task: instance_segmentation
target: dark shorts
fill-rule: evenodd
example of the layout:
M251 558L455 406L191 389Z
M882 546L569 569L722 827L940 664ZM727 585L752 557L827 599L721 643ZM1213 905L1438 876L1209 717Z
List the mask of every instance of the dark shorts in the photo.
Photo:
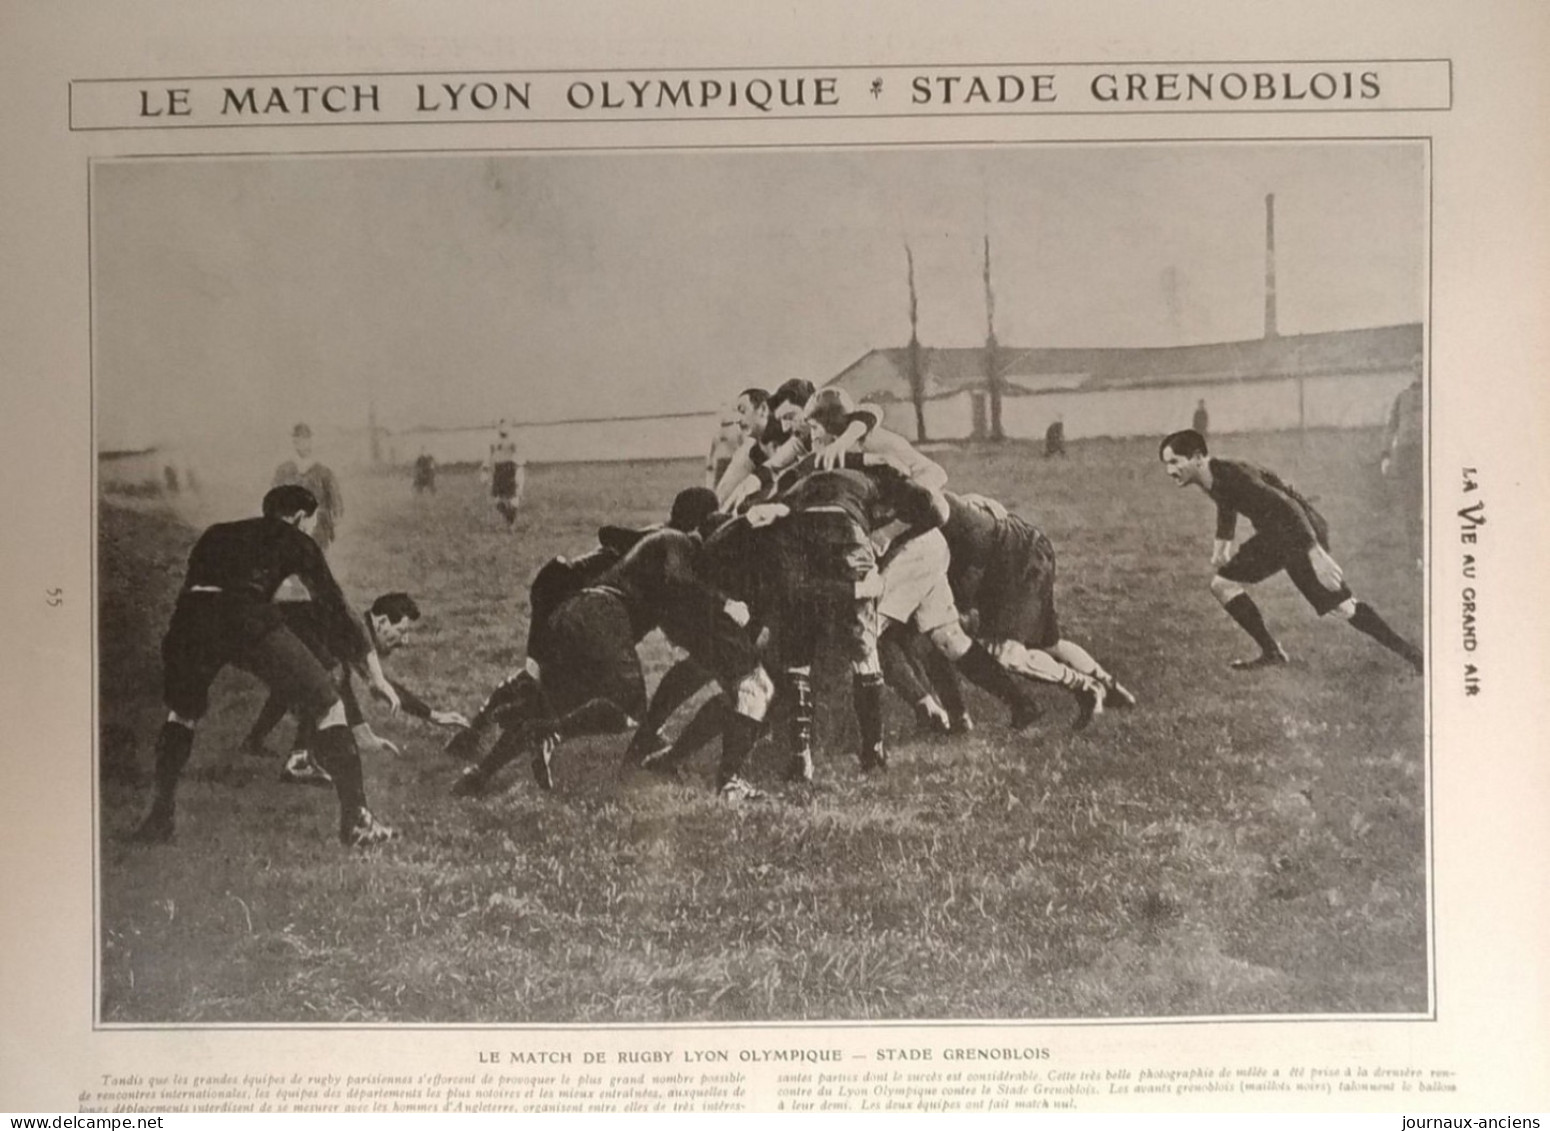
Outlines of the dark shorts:
M304 718L317 718L327 712L340 697L334 678L323 662L284 624L278 606L219 594L187 593L180 596L162 646L164 674L164 701L170 710L187 719L201 719L208 710L208 691L218 673L229 664L259 677L274 694Z
M353 727L361 724L364 720L348 669L329 647L315 601L277 602L284 624L329 673L335 681L338 693L345 706L347 724ZM271 691L272 698L280 699L278 693Z
M555 713L564 716L596 698L607 700L634 719L643 718L647 700L644 680L628 610L622 598L606 590L587 589L559 605L546 624L544 656L540 661L540 683Z
M1315 574L1306 549L1292 547L1284 542L1256 533L1243 543L1229 562L1218 570L1217 577L1240 584L1260 583L1284 569L1297 588L1320 616L1326 615L1354 595L1343 583L1335 591L1324 588ZM1327 550L1327 536L1320 541Z
M680 614L663 617L662 624L665 634L673 644L687 651L694 662L713 676L724 691L733 692L759 665L759 656L751 633L722 612L713 612L706 615L692 616Z
M500 462L493 465L491 493L493 497L499 499L514 499L517 494L517 465L513 462Z
M1053 546L1042 531L1013 514L1001 523L1000 540L983 568L973 594L960 595L965 610L972 608L978 612L977 637L994 641L1016 641L1033 648L1048 648L1062 639L1054 599L1056 564Z

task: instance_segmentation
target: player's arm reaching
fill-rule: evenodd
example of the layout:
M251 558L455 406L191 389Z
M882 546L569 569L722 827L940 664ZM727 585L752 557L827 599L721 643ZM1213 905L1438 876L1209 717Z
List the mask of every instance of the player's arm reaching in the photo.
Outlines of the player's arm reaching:
M400 699L383 672L378 654L372 647L363 624L353 613L331 572L322 551L311 538L305 538L306 545L297 544L301 558L294 572L307 588L324 619L326 630L340 659L363 673L375 693L386 702L395 715L400 709Z
M755 475L759 465L757 442L751 438L744 441L732 458L720 480L715 486L718 502L718 509L726 510L749 478Z
M663 562L664 577L677 599L702 607L716 610L729 617L741 627L749 624L750 612L746 604L729 596L703 578L695 569L688 539L675 539L666 544Z
M323 473L323 479L324 491L328 498L327 508L331 517L336 524L344 517L345 511L342 494L337 478L331 470L324 468Z

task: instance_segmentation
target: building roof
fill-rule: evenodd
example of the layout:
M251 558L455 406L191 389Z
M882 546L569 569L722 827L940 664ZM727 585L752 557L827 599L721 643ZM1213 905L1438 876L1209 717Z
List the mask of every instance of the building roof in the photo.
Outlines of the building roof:
M1058 390L1098 389L1255 380L1327 374L1356 374L1419 366L1425 341L1422 324L1412 324L1180 346L1117 348L1033 348L998 346L995 361L1008 396L1028 395ZM857 399L881 402L909 399L910 347L891 347L869 351L827 384L844 388ZM985 347L921 347L919 354L928 400L987 387Z

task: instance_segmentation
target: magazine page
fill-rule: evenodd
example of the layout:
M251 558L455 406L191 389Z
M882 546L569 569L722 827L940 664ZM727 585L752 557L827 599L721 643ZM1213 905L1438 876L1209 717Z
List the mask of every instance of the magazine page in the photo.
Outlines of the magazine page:
M1537 593L1545 547L1546 15L1516 4L1015 4L398 6L367 19L346 5L180 6L9 5L2 61L3 323L7 761L0 1108L52 1112L1276 1112L1527 1113L1547 1108L1545 614Z

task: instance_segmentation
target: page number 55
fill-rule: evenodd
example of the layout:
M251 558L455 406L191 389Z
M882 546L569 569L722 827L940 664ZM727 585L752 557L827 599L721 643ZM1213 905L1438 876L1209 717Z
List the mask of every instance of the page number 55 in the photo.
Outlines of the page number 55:
M64 602L64 592L62 588L47 588L45 591L45 600L47 605L52 608L60 607Z

